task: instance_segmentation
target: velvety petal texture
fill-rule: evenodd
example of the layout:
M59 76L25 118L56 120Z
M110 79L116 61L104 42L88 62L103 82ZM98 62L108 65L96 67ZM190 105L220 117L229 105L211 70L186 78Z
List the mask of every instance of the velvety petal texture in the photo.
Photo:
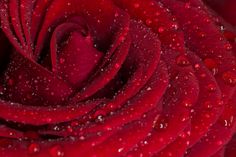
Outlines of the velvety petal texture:
M0 0L0 7L0 149L0 157L235 157L236 149L236 16L236 4L234 0L90 0Z

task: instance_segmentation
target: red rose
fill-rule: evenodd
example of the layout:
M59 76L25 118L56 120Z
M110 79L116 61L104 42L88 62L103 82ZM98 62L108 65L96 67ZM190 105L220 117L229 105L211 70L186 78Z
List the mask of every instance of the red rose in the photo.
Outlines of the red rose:
M209 0L206 4L199 0L62 0L0 0L1 25L0 40L1 81L0 88L0 157L113 157L117 156L136 157L217 157L221 156L232 157L236 145L234 136L236 125L236 36L235 23L216 3Z

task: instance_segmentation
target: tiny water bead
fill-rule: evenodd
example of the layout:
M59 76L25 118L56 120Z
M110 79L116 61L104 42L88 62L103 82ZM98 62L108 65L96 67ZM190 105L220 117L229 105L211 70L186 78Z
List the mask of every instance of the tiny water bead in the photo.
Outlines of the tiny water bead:
M176 64L180 66L189 66L190 64L189 60L188 60L187 56L183 55L179 55L176 59Z
M29 154L34 154L39 152L40 150L40 145L36 143L32 143L28 146L28 150Z
M236 84L236 72L234 71L227 71L223 73L222 77L226 84L233 86L235 86Z
M147 24L148 26L152 24L152 20L150 19L148 19L144 22L146 22L146 26Z
M168 127L168 123L166 119L167 118L162 118L164 119L158 119L154 124L153 128L157 131L163 131Z
M64 155L65 155L61 145L55 145L51 147L49 151L49 152L51 156L52 157L64 157Z
M212 92L216 90L216 85L212 84L208 84L206 87L209 92Z
M232 46L230 43L226 43L224 46L226 50L230 50L228 51L232 50L233 47Z
M158 32L161 33L163 33L165 30L165 28L161 26L158 28Z
M207 101L203 103L204 108L207 109L212 109L213 107L213 106L211 101Z

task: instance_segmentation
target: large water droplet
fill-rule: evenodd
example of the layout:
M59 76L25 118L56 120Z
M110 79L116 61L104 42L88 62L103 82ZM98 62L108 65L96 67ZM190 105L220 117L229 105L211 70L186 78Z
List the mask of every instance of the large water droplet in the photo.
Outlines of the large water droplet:
M212 71L213 75L216 75L218 72L218 67L217 63L214 59L210 58L206 58L205 60L204 58L204 63L208 69Z

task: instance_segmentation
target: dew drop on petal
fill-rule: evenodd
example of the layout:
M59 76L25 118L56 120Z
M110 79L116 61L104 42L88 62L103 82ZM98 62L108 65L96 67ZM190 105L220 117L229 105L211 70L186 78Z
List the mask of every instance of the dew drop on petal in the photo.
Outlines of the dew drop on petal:
M118 151L119 153L123 151L125 149L123 148L119 148Z
M148 26L152 24L152 20L148 19L144 22L146 22L146 26L147 24Z
M175 23L170 26L175 30L177 30L179 28L178 24Z
M65 154L64 153L61 146L60 145L56 145L52 147L49 151L51 156L54 157L64 157Z
M203 38L207 35L203 32L200 32L198 33L199 37Z
M163 33L165 30L165 28L163 27L159 27L158 30L159 33Z
M225 127L228 127L229 128L233 126L234 118L234 116L231 116L226 119L224 119L224 123L223 123Z
M216 75L218 72L218 67L217 63L214 59L210 58L206 58L205 60L204 58L204 63L208 69L212 71L213 75Z
M31 143L28 147L28 153L31 154L38 153L40 151L40 147L39 144L35 143Z
M181 55L177 57L176 60L176 64L180 66L186 66L190 65L190 63L187 57L183 55Z
M226 50L232 50L233 47L232 46L230 43L226 43L224 46Z
M222 76L222 77L226 84L228 84L232 86L235 86L236 84L236 73L231 71L226 71L228 72L224 72Z
M207 102L203 102L205 103L203 104L206 109L212 109L213 106L211 102L209 101L205 101Z
M206 87L209 92L212 92L216 90L216 86L213 84L208 84Z
M199 64L195 64L194 67L196 70L199 70L200 66Z
M154 125L154 129L159 131L164 130L168 127L168 124L166 120L164 119L160 120L159 122L159 119L157 123L157 120Z

